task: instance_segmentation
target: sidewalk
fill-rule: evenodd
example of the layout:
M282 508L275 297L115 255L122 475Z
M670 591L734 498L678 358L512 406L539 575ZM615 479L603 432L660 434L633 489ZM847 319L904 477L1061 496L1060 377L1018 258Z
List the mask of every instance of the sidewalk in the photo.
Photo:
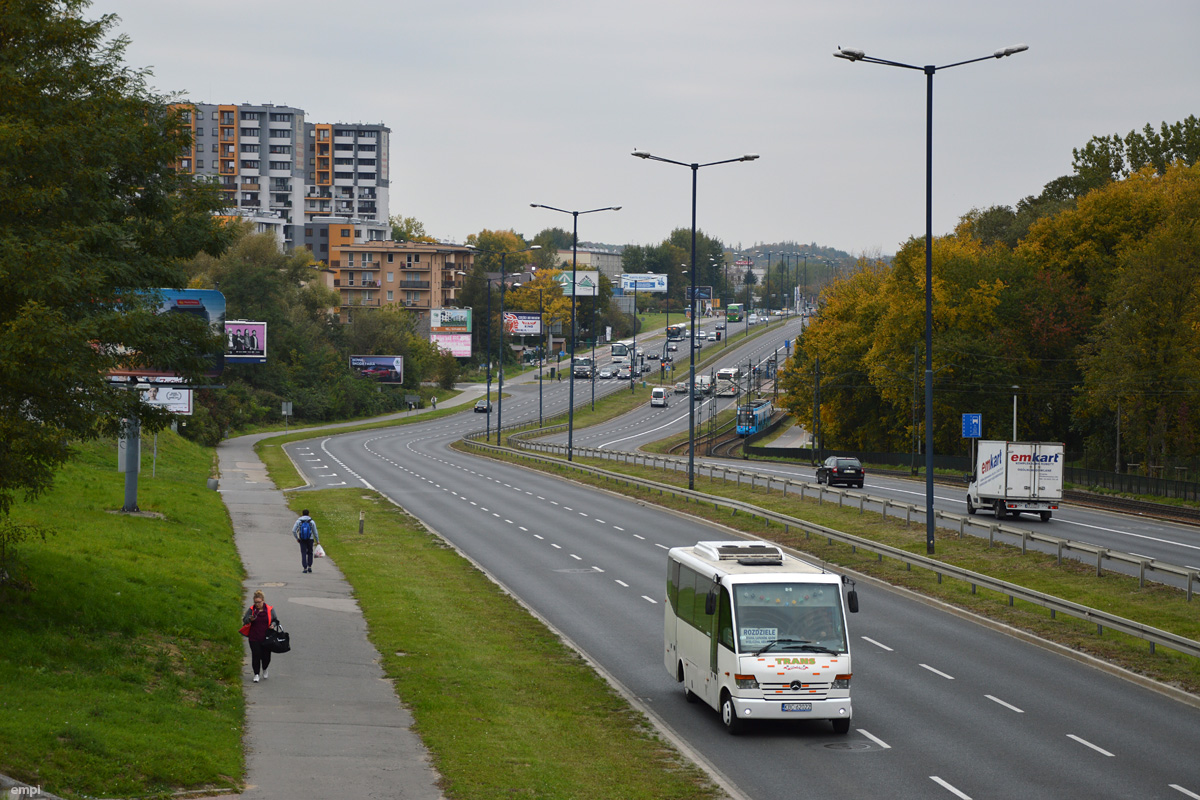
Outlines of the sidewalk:
M413 721L379 667L379 652L367 641L365 620L345 579L330 558L315 559L312 574L301 572L299 549L290 533L296 515L287 507L283 493L273 486L252 447L269 433L235 438L219 445L222 496L232 519L236 544L246 570L245 606L256 588L262 590L292 638L292 652L273 656L269 679L253 684L247 647L243 672L246 712L247 787L244 794L224 796L249 800L302 800L306 798L373 797L435 799L443 797L427 750L411 728ZM470 402L474 394L467 392L444 405Z

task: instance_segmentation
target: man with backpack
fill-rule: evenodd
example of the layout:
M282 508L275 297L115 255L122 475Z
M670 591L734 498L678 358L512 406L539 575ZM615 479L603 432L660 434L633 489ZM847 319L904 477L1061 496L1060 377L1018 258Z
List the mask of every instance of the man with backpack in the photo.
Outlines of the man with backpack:
M302 573L312 573L313 553L314 546L320 542L315 522L309 515L309 509L304 509L301 515L294 524L292 531L294 538L299 542L302 561Z

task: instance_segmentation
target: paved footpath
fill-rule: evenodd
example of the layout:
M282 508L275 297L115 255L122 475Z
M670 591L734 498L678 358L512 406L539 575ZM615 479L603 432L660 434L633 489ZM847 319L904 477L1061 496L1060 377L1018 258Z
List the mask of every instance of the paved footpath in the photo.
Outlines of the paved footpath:
M260 588L292 638L292 652L273 656L268 680L253 684L247 647L243 671L246 712L247 785L244 794L224 796L246 800L297 800L335 798L435 799L443 797L428 751L411 728L413 721L382 672L378 650L367 640L365 621L348 583L330 558L315 559L312 574L301 573L299 549L290 532L296 516L288 507L283 493L269 481L265 468L252 447L275 433L236 437L219 445L220 490L232 520L236 544L248 577L244 583L246 607L254 591ZM471 403L480 393L472 388L442 406Z

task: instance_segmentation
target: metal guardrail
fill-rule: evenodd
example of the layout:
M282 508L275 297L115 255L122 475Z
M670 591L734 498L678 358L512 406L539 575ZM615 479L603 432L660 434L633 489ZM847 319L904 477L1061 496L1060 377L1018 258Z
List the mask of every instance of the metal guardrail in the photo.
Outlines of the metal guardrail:
M1159 645L1200 658L1200 642L1169 632L1056 597L800 519L770 511L757 506L655 481L646 480L570 461L574 469L639 487L766 519L789 528L794 527L846 545L934 572L940 581L943 575L971 584L973 593L977 586L1007 596L1010 604L1019 599L1050 610L1052 615L1060 612L1096 624L1098 634L1107 628L1147 641L1152 652ZM959 522L960 534L968 523L988 528L992 539L999 532L1021 537L1023 553L1029 540L1057 543L1060 559L1063 548L1095 553L1099 575L1103 559L1119 560L1139 566L1140 583L1144 586L1145 570L1151 569L1183 576L1187 581L1187 600L1192 600L1194 585L1200 578L1197 571L1091 545L1047 536L998 524L980 525L962 515L935 511L935 517ZM719 471L724 482L733 474L739 483L746 476L753 486L764 480L769 493L773 485L780 485L784 495L791 486L803 498L807 490L815 490L821 502L827 493L836 494L840 507L846 497L857 498L862 512L866 501L882 504L885 517L889 508L904 509L907 521L918 509L915 505L874 498L862 493L835 489L818 484L779 479L773 476L715 465L707 465L711 479ZM528 435L542 436L565 427L534 429L522 425L509 427L510 441L517 440L523 457L563 466L567 462L537 453L566 454L566 446L526 441ZM656 468L686 470L686 462L658 455L575 447L574 456L615 460ZM466 436L475 447L495 452L513 452L508 448L477 441L482 432ZM526 436L513 436L524 428Z

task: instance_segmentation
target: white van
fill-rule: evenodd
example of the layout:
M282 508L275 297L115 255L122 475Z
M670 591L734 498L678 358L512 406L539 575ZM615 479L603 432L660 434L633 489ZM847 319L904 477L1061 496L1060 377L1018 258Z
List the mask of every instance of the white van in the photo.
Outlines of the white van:
M666 388L656 387L652 389L650 403L651 407L667 407L667 393Z

